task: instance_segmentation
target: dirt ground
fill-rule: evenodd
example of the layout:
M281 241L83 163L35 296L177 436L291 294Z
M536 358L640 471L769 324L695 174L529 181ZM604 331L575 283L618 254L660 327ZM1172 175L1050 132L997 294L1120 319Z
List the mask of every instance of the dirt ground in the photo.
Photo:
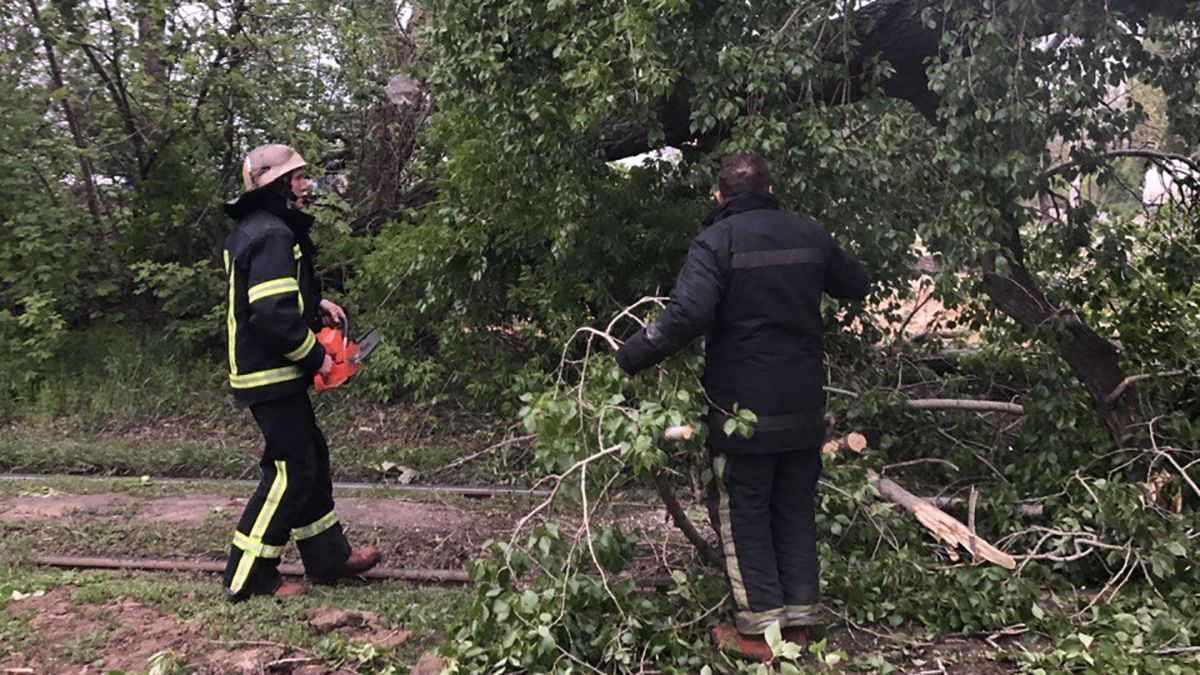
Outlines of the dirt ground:
M0 674L146 672L152 658L174 658L199 675L290 673L317 675L376 671L354 669L354 659L331 659L313 652L312 642L327 634L337 635L362 649L410 649L413 663L420 654L438 643L426 630L422 642L405 645L413 625L391 623L380 615L320 605L286 618L311 638L306 649L290 641L222 641L212 626L184 612L174 616L124 595L95 598L68 584L41 594L15 597L0 612L0 631L5 620L24 619L35 638L16 654L0 655ZM140 530L165 528L189 539L205 540L197 549L223 551L246 497L192 492L152 497L120 492L78 494L43 488L0 498L0 532L22 537L41 554L140 556L166 558L192 557L162 547L130 552L127 542ZM535 500L424 500L354 493L338 495L338 511L354 542L380 545L389 567L465 569L487 539L508 539L517 519L537 504ZM854 655L879 654L901 667L896 672L1012 673L1001 659L1005 645L973 639L941 639L925 643L911 637L905 644L893 644L888 633L837 625L829 634L829 648ZM645 582L661 577L693 553L661 508L647 508L647 502L628 501L615 518L624 530L636 532L646 547L632 573ZM215 578L204 577L201 586L179 601L184 607L216 601ZM440 668L428 658L411 672L434 673ZM568 528L571 518L559 513L554 516ZM296 561L294 551L287 551L284 561ZM358 591L370 594L374 586L360 586ZM74 533L104 533L100 536L81 536Z
M0 658L0 673L74 673L88 675L121 671L133 673L144 672L156 655L170 654L190 666L187 672L199 675L257 675L261 673L290 673L309 675L355 674L353 669L330 666L303 650L269 642L222 642L214 639L204 626L170 617L130 599L101 605L74 603L75 588L66 587L11 602L6 612L33 615L30 625L39 639L22 653ZM356 642L383 648L395 647L408 639L408 631L382 625L378 616L367 612L349 612L326 607L308 613L309 628L318 633L336 632ZM92 648L104 656L82 667L63 646L69 645L96 635Z
M11 603L6 612L33 614L31 625L40 638L32 649L0 658L0 673L15 673L100 675L114 671L141 673L157 654L172 653L196 675L258 675L263 673L303 675L349 675L366 671L330 665L305 650L268 642L220 642L201 625L172 618L130 599L103 605L73 603L75 589L63 588ZM888 636L840 628L829 635L829 649L855 653L888 654L892 662L907 661L896 673L970 673L974 675L994 675L1015 672L1013 668L996 660L1000 652L982 640L952 639L903 648L889 643ZM306 612L308 627L317 634L337 633L363 645L390 648L405 643L409 633L402 628L384 625L376 614L323 607ZM105 656L82 666L60 647L90 635L101 635L94 648ZM439 659L427 653L409 672L416 675L433 675L442 669Z
M383 551L390 567L462 568L477 556L483 543L506 532L519 514L511 509L493 506L488 501L477 501L470 509L450 503L391 498L340 496L337 500L338 517L356 545L378 545ZM44 496L19 496L0 499L0 523L25 523L37 521L53 521L56 525L73 524L81 527L162 526L177 528L233 529L246 501L245 497L191 494L174 497L146 498L123 493L72 494L55 492ZM48 542L56 550L38 550L42 554L150 556L148 552L120 552L120 542L110 551L101 542L91 546L77 542ZM158 551L157 556L176 557L171 551Z
M117 600L78 596L76 588L68 586L11 600L0 613L0 628L5 618L23 618L36 638L15 654L0 655L0 673L143 673L154 655L172 655L199 674L272 673L351 673L353 668L337 669L308 651L282 644L220 642L204 623L170 616L128 597ZM189 492L165 496L144 496L120 491L79 494L42 486L0 499L0 529L12 541L21 537L30 554L167 558L195 558L167 547L180 536L199 550L223 551L247 497ZM537 504L533 499L415 499L355 493L337 495L337 511L354 543L380 546L388 567L464 570L481 552L485 540L509 538L517 519ZM641 567L645 577L662 576L659 564L667 558L677 558L687 545L672 529L661 510L629 508L620 518L623 527L642 530L644 540L657 542L658 549ZM408 631L369 614L327 627L329 616L308 616L308 629L321 634L328 630L365 647L388 649L404 642ZM137 534L157 528L177 534L176 539L141 538L143 548L130 547ZM439 672L428 658L412 672ZM182 602L209 603L219 596L214 593ZM295 550L287 550L284 561L296 561ZM331 607L322 610L336 616L339 611ZM669 540L674 542L674 553L667 553Z

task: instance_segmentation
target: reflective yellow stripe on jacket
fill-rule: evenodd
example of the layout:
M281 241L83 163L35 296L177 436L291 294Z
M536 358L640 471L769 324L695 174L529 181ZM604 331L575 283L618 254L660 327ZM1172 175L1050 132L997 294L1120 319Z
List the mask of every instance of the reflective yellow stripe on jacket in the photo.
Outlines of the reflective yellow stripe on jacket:
M285 354L285 358L291 361L299 361L304 359L311 351L315 345L316 339L313 332L309 330L306 337L299 347L292 351Z
M300 245L296 244L293 248L293 254L296 261L296 280L300 279L301 275L301 265L302 251ZM297 285L297 297L300 310L303 315L305 306L303 296Z
M231 377L237 375L236 352L236 342L237 324L235 314L235 267L230 260L229 251L225 250L223 254L225 266L228 276L228 302L227 323L228 357Z
M244 389L268 385L301 378L305 375L303 371L299 366L285 366L285 367L245 374L230 374L230 386L235 389Z
M251 303L270 296L285 293L299 293L299 286L296 278L284 277L263 282L249 288L248 293L248 298Z

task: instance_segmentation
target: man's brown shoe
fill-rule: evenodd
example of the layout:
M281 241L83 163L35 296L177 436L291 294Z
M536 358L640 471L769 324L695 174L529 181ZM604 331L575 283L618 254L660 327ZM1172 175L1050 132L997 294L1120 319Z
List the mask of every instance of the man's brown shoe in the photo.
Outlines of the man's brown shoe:
M795 644L807 650L810 641L809 640L807 626L797 626L791 626L783 627L781 633L784 640Z
M381 555L375 547L368 546L353 550L350 556L343 565L341 572L341 576L354 576L362 574L376 566L381 560Z
M305 594L306 589L304 584L300 582L288 582L284 581L278 586L271 595L276 598L280 599L293 597Z
M755 635L740 633L733 626L725 625L720 625L713 629L712 636L714 642L719 649L747 661L766 663L772 662L774 656L770 646L762 635Z
M381 560L381 555L375 547L363 547L358 549L354 549L351 554L338 570L332 573L324 575L309 575L308 578L312 583L322 585L333 585L338 579L360 575L376 566Z
M236 594L230 593L228 588L225 589L227 599L232 603L238 603L255 596L267 596L282 599L303 595L306 591L305 585L300 582L290 582L280 579L278 584L275 588L270 590L262 586L251 589L245 589L241 592Z

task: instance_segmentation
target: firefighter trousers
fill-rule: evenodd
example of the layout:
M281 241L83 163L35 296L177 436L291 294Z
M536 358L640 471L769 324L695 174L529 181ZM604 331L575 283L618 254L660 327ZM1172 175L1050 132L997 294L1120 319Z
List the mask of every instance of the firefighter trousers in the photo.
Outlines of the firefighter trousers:
M311 577L333 578L351 554L351 549L334 510L328 446L316 423L315 415L307 392L251 405L251 412L265 439L265 449L260 463L262 474L259 484L247 504L235 532L223 580L226 593L236 598L256 593L271 593L281 581L278 566L283 549L289 539L295 539L306 573Z
M708 491L708 509L724 555L726 573L735 607L735 621L738 631L748 634L762 634L774 621L786 626L810 625L820 620L819 568L815 519L815 490L821 471L821 452L815 449L763 454L725 453L712 455L713 478Z

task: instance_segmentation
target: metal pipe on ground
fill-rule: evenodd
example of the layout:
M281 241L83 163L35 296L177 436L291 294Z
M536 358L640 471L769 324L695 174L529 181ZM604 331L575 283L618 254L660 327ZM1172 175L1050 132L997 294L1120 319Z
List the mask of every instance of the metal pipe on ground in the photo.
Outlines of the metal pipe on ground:
M69 556L35 556L30 559L31 563L42 566L82 569L141 570L154 571L221 573L225 568L225 562L207 561ZM375 568L360 576L372 579L395 579L428 583L469 584L469 574L465 570L425 569ZM285 563L279 566L280 573L290 576L303 576L304 572L302 565Z
M411 484L356 482L335 482L333 486L335 490L358 490L381 489L399 492L454 494L469 497L515 496L548 497L550 491L542 489L532 489L504 486L485 487L425 484ZM0 474L0 481L27 481L63 479L93 481L98 483L137 480L140 476L107 476L64 474ZM257 486L258 480L201 478L157 477L149 477L148 482L172 485L177 484L207 484Z
M223 573L226 562L167 559L152 559L70 556L34 556L29 559L30 563L41 566L75 569L128 570L176 572ZM469 573L464 570L413 568L409 569L391 568L375 568L359 576L371 579L389 579L431 584L470 585ZM634 579L639 589L654 590L671 587L675 584L671 577L663 575ZM280 573L289 576L304 576L302 565L285 563L279 566Z

